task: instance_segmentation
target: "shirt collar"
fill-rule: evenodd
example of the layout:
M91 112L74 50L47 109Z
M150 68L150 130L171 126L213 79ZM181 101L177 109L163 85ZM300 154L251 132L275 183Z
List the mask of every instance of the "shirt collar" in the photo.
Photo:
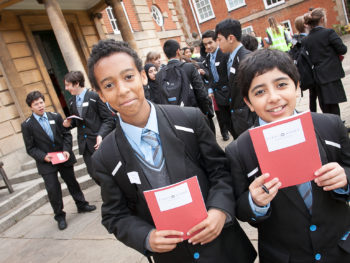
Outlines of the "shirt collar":
M211 58L214 57L216 59L217 54L219 47L217 47L217 48L214 52L210 54Z
M46 112L44 112L44 114L42 116L38 115L33 112L33 115L38 122L39 122L41 117L43 117L48 120L48 118Z
M76 95L76 101L78 101L78 98L81 98L81 101L84 101L85 93L86 95L87 90L85 87L84 90L78 95Z
M229 61L231 58L232 60L233 61L239 49L243 46L241 42L230 55Z
M147 129L159 134L158 127L157 117L156 112L154 105L150 102L148 101L149 105L150 103L151 109L150 113L146 126L142 128L123 122L122 118L119 118L120 124L123 131L125 135L138 145L142 144L141 143L141 137L143 129Z
M269 123L267 122L266 122L259 117L259 126L263 126L264 125ZM294 109L294 111L293 115L297 114L297 113Z

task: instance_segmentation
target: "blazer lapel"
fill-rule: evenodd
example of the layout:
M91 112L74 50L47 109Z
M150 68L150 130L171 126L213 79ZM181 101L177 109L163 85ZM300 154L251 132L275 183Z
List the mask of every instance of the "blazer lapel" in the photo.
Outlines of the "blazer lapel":
M168 175L172 184L186 179L185 160L186 153L185 150L185 146L184 142L177 137L174 130L173 126L164 115L164 114L155 104L158 123L158 127L161 140L163 155L165 159Z
M33 128L34 130L39 132L44 136L51 142L52 142L50 138L43 128L42 127L40 123L38 122L34 116L33 114L31 117L33 125Z
M290 186L292 187L287 187L280 190L278 191L280 192L287 196L287 197L296 207L298 209L306 216L309 217L311 216L305 204L303 199L300 194L297 188L297 186Z
M82 113L81 115L83 116L79 116L84 119L85 119L85 117L87 110L89 106L89 96L90 98L89 93L89 91L86 91L82 105ZM87 106L84 106L85 105Z

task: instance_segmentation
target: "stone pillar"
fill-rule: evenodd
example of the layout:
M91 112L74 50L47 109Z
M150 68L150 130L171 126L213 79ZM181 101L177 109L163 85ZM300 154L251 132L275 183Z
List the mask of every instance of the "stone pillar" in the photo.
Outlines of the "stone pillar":
M129 25L123 9L123 7L121 3L121 0L105 0L106 4L112 7L112 11L117 23L118 28L124 41L128 42L131 47L136 51L138 51L138 48L133 34Z
M38 0L39 3L44 4L51 25L57 40L59 46L67 67L69 71L80 71L84 73L85 79L85 86L90 89L90 84L84 67L69 30L61 9L59 5L57 0Z

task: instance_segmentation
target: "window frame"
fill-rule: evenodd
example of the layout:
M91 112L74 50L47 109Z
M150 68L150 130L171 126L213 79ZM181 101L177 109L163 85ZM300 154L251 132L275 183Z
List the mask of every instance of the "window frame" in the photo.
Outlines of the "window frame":
M251 24L250 26L244 27L242 27L242 35L247 33L243 33L243 30L245 30L249 28L250 30L251 28L251 32L255 31L253 30L253 26Z
M155 5L152 5L151 8L151 14L152 18L156 23L157 25L161 27L164 26L164 18L162 13L159 7ZM158 17L162 18L161 19L161 24L159 23L158 22L153 16L153 10L154 10L158 13Z
M120 29L119 31L116 21L116 17L115 19L112 9L111 5L110 7L109 5L106 9L107 14L108 18L113 30L114 34L120 34ZM114 27L115 25L115 29Z
M274 3L269 5L267 4L267 0L262 0L264 1L265 9L270 9L279 5L281 5L285 3L285 0L280 0L280 2Z
M237 9L241 7L246 6L245 0L243 0L243 3L242 4L235 7L229 7L229 3L227 3L231 0L225 0L226 5L229 12L233 10Z
M195 0L191 0L193 5L194 5L194 6L196 13L198 21L200 24L210 20L214 18L215 18L215 14L210 0L208 0L210 8L211 8L213 15L210 17L209 17L202 19L200 18L200 14L199 14L197 6L195 1L197 0ZM199 1L205 1L203 0L198 0Z
M293 30L292 25L290 20L285 20L280 23L281 24L284 26L284 24L288 24L289 26L290 31L289 29L289 31L292 36L293 34ZM285 28L287 29L286 26Z

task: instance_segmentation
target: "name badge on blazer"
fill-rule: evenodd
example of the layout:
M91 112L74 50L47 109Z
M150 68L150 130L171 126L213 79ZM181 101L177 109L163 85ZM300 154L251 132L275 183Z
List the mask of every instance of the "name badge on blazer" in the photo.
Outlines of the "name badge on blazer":
M82 105L82 107L87 107L89 104L89 102L84 102Z
M132 172L128 172L127 174L131 184L141 184L141 183L138 172L134 171Z
M219 66L220 64L220 62L215 62L215 66Z
M55 124L55 120L49 120L49 124Z
M236 69L232 67L231 66L230 71L231 73L235 74L236 73Z

